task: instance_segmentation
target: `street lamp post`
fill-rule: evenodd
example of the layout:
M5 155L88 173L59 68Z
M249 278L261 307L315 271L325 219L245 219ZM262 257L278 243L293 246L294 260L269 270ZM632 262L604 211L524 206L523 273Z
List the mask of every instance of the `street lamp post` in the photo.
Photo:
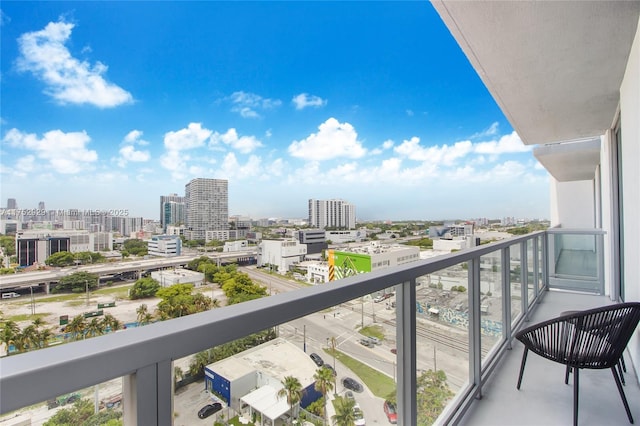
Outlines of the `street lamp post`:
M33 292L33 288L34 287L30 286L31 298L31 307L32 315L35 315L35 304Z
M88 280L85 280L86 292L86 306L89 306L89 289Z

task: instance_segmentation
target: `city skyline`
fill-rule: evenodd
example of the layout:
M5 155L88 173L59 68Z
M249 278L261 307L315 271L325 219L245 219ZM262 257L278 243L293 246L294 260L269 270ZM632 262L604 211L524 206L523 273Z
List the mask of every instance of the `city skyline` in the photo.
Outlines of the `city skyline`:
M522 143L428 2L297 2L276 3L192 2L141 3L9 2L2 5L1 151L2 199L16 198L20 208L35 208L43 199L49 209L128 209L131 215L157 219L158 196L172 193L183 194L184 185L195 177L229 180L229 215L306 218L308 199L346 199L358 207L358 220L434 219L507 216L549 218L549 176Z

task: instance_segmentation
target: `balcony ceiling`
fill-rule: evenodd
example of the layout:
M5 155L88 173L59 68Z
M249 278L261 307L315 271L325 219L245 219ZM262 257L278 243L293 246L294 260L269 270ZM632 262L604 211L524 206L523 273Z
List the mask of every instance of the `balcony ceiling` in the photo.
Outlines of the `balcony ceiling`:
M600 162L600 138L588 140L536 146L533 151L534 156L557 181L562 182L585 180L592 180L595 175L595 171Z
M530 145L601 136L612 124L619 99L619 91L640 14L640 1L486 1L432 0L433 5L524 143Z

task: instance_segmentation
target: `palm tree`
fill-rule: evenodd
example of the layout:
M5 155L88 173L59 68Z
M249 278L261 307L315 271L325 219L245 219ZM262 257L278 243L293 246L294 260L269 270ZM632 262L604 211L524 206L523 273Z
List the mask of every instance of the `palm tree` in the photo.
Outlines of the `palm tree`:
M148 324L152 320L153 316L152 315L148 310L148 308L146 304L142 304L136 309L137 317L137 321L139 326Z
M102 323L103 323L103 327L106 331L107 327L111 332L114 332L118 330L123 328L123 325L121 321L120 321L111 314L107 313L103 318Z
M354 412L355 400L345 398L339 395L334 401L334 405L336 414L332 416L332 420L333 420L336 426L355 426L355 414Z
M334 375L332 371L327 368L323 366L324 367L319 368L314 375L315 384L314 386L317 391L321 392L324 398L325 402L323 406L323 417L326 423L326 404L328 400L327 395L330 391L334 389Z
M4 325L0 333L0 343L3 343L6 347L7 356L9 354L9 350L10 346L16 346L15 343L20 334L20 329L18 325L13 321L9 320L4 323Z
M290 407L290 422L293 423L293 408L296 404L300 402L303 394L303 389L301 384L297 378L292 376L285 376L282 382L283 388L280 389L277 394L278 398L285 397L287 398L287 402Z
M90 322L87 324L85 333L86 337L94 337L103 334L104 330L104 327L102 323L96 318L92 318Z
M38 338L39 342L39 347L42 348L49 346L49 343L55 336L51 329L49 328L45 328L39 332Z
M72 336L72 340L79 340L84 337L85 332L87 327L86 321L83 315L77 315L67 324L66 329Z

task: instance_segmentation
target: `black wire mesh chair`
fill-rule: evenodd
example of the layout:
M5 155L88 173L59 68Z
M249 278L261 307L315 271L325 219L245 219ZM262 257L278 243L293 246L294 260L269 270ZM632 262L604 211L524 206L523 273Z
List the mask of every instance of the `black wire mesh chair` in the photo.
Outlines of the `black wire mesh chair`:
M631 302L612 305L568 314L530 326L516 333L515 337L524 344L524 349L517 386L518 391L521 385L527 356L529 351L556 362L566 365L565 383L568 383L569 370L574 372L574 425L577 425L578 415L579 369L611 369L630 423L634 423L621 382L622 372L617 369L623 353L640 320L640 302Z

